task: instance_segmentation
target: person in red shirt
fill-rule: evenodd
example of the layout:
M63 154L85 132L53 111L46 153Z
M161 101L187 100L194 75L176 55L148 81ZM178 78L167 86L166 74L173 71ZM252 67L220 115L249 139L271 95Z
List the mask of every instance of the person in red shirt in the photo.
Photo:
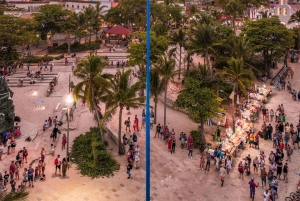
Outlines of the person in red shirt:
M250 197L252 200L253 201L254 201L255 191L255 187L256 189L259 185L259 183L255 184L254 182L254 178L252 178L250 182L249 180L250 190Z
M135 115L135 118L133 126L134 132L137 128L137 131L139 131L139 126L138 125L139 121L137 115Z
M48 119L48 121L50 126L52 126L52 120L50 116Z

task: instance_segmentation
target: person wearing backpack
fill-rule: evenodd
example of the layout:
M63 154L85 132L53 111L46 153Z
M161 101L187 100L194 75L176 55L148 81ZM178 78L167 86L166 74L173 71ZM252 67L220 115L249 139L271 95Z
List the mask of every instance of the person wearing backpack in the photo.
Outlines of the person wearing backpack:
M130 123L131 125L130 121L130 117L128 117L127 121L126 119L124 123L126 127L126 132L127 130L127 128L129 128L129 132L131 132L130 127Z
M132 167L131 163L128 163L128 165L126 165L127 172L126 173L128 174L128 178L127 178L128 180L131 176L130 172L132 168Z

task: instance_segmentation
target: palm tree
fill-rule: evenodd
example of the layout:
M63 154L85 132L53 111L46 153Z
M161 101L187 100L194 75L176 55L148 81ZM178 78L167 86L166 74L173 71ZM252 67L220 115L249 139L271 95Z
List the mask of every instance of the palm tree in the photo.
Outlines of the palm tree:
M231 19L231 25L233 29L234 33L236 33L236 29L235 22L236 19L241 17L242 19L244 16L244 12L246 9L245 5L240 3L237 1L233 1L231 0L225 5L224 10L225 14L229 15Z
M1 200L4 201L12 201L25 200L27 197L29 193L23 189L23 190L16 192L12 192L8 193L5 195L3 191L0 195ZM2 197L3 196L5 197Z
M214 27L208 24L199 24L195 27L191 28L190 34L191 34L190 40L191 42L191 46L192 52L199 54L204 54L205 63L208 67L209 65L209 51L214 51L213 49L214 43L217 37L217 35L216 31Z
M234 101L236 88L239 87L243 93L244 92L245 92L246 87L252 84L253 80L254 80L253 73L251 69L246 69L245 67L242 59L238 59L232 58L228 61L229 67L224 67L224 68L221 73L222 76L229 82L233 84L233 88L232 105L235 110L235 105ZM234 110L233 109L232 119L234 120ZM234 121L233 122L233 130L234 128Z
M89 42L91 42L91 37L93 25L95 11L94 13L94 7L92 6L87 7L84 11L84 15L86 20L86 29L88 30L89 34Z
M247 37L231 35L225 42L225 47L229 50L230 54L230 56L236 59L240 59L244 61L244 62L248 60L252 53L252 48L249 43L249 40L246 38Z
M87 60L81 60L72 74L82 80L74 86L74 94L76 99L81 98L86 100L88 107L91 112L95 111L98 122L99 122L101 118L98 109L98 104L101 98L96 95L100 93L99 89L102 91L106 91L110 84L108 80L113 77L111 74L103 74L102 71L109 64L101 57L93 54L88 56Z
M170 51L172 52L176 52L178 45L179 47L179 71L178 75L179 73L178 79L180 79L181 71L182 55L182 47L183 49L186 43L187 37L185 30L184 32L183 29L180 28L178 31L179 32L174 32L172 37L171 38L171 43L173 43L177 46Z
M98 33L100 29L101 23L101 19L102 21L104 17L103 13L104 15L104 13L103 9L108 7L106 6L101 6L101 2L97 2L94 9L94 19L93 28L95 32L96 36L96 40L98 40Z
M155 64L155 68L162 78L165 84L164 85L164 90L165 94L164 99L164 124L166 127L166 110L167 94L167 90L169 81L173 80L173 78L177 73L177 71L175 71L175 60L170 57L172 56L168 55L164 55L159 57L157 63Z
M188 10L190 14L194 16L197 12L198 14L198 9L196 5L195 4L191 4L189 7L189 10Z
M163 79L160 76L157 70L155 69L151 69L150 74L151 79L150 80L150 90L152 97L153 95L154 105L154 124L156 124L157 110L158 97L165 89L165 83Z
M293 13L288 22L288 24L295 23L297 23L299 27L300 19L300 10L298 10L294 13ZM298 49L300 49L300 30L298 26Z
M123 71L125 70L121 71L120 70L117 72L118 76L113 79L111 79L110 93L107 97L106 107L106 111L102 120L101 121L101 125L111 117L113 113L114 115L116 111L119 107L119 125L118 129L119 151L119 155L123 155L125 150L123 148L121 140L121 133L122 117L122 113L123 109L127 107L132 108L139 108L140 106L144 106L145 97L143 96L137 97L136 95L137 93L140 89L142 83L139 81L132 85L130 85L130 75L132 74L132 70L128 69L130 70Z

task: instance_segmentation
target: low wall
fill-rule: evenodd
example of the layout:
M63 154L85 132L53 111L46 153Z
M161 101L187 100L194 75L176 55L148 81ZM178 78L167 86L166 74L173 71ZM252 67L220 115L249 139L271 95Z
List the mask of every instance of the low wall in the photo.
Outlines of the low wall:
M111 125L106 125L106 135L107 133L109 137L113 140L116 145L118 145L118 139L116 135L114 135L114 132L117 132L113 130L110 126Z

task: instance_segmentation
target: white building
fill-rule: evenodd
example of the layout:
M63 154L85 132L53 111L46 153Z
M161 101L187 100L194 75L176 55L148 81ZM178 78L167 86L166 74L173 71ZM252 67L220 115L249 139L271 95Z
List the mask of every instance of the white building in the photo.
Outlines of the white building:
M79 12L90 6L96 7L95 6L97 1L50 1L23 1L7 0L8 4L17 8L22 8L26 10L24 11L31 12L38 12L39 10L39 6L47 4L59 4L63 6L64 8L69 9L75 12ZM102 10L105 11L106 11L110 9L112 4L112 1L110 0L98 0L101 2L101 6L105 6L107 7Z
M288 24L288 22L290 18L293 13L292 7L289 5L288 4L288 0L281 0L278 2L280 3L275 6L275 12L274 14L279 17L280 21L286 25L288 29L296 26L296 23Z

